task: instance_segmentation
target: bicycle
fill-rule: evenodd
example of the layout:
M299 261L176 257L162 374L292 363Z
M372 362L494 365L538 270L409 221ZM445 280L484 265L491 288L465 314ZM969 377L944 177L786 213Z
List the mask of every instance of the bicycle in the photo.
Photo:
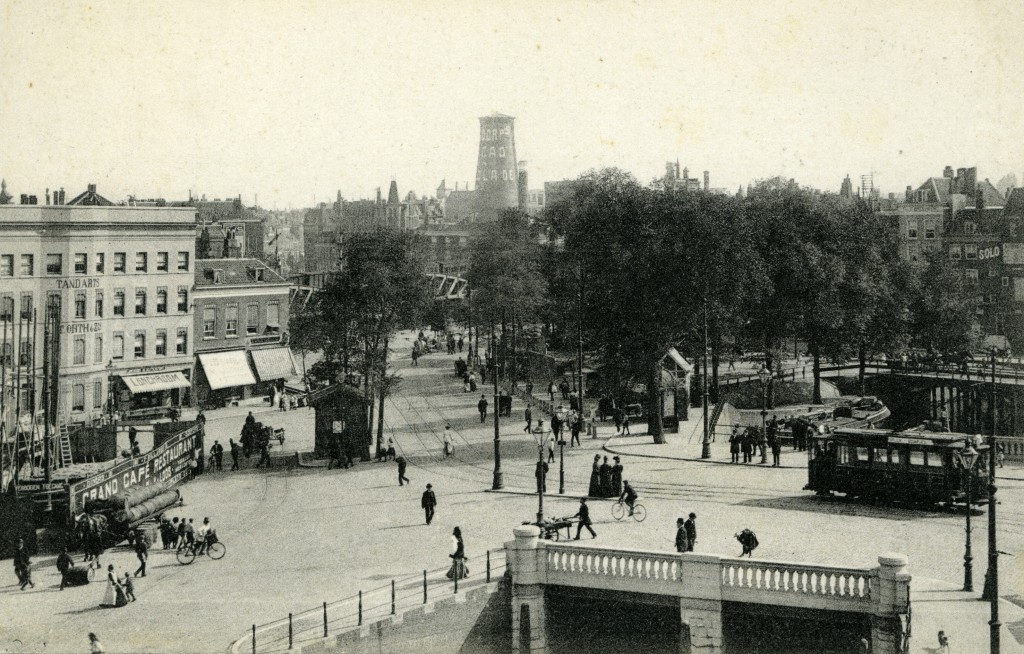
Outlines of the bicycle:
M219 540L206 544L204 548L203 544L196 542L177 549L176 558L181 565L188 565L194 562L197 557L203 553L213 560L218 560L224 557L226 553L226 546ZM202 547L202 552L198 551Z
M612 515L615 520L620 521L627 515L627 506L624 500L620 500L611 506ZM638 500L634 502L632 516L635 521L640 522L644 521L647 514L645 506Z

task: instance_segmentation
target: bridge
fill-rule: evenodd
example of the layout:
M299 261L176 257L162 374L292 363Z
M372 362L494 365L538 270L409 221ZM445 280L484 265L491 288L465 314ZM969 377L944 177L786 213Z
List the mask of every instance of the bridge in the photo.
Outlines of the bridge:
M878 568L866 569L722 557L711 555L593 547L540 540L537 526L515 527L515 540L506 543L506 558L512 581L512 629L513 651L548 652L549 630L557 630L559 625L549 625L545 599L551 591L569 589L579 597L595 590L633 604L654 603L678 609L680 651L720 654L724 651L723 609L731 606L786 607L797 615L801 612L828 611L830 615L845 614L860 622L863 636L870 640L873 654L898 654L904 639L910 607L910 575L906 572L907 558L901 555L880 556Z
M291 303L304 307L314 295L325 287L332 273L324 272L317 273L300 273L289 278L292 283L291 292ZM426 275L430 280L435 300L457 300L466 299L468 292L468 283L466 279L458 276L441 273L427 273Z

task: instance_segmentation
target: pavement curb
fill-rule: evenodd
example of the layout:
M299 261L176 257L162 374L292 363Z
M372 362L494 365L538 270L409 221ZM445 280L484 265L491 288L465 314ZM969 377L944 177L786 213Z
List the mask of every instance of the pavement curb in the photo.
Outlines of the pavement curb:
M760 469L774 469L770 464L762 464L758 463L746 464L710 459L684 457L667 454L660 454L638 453L620 449L626 447L637 447L633 445L622 445L618 446L611 444L610 439L602 447L603 450L613 454L628 456L703 463L707 463L721 465L731 465L749 467ZM774 468L777 469L806 469L807 466L781 465Z

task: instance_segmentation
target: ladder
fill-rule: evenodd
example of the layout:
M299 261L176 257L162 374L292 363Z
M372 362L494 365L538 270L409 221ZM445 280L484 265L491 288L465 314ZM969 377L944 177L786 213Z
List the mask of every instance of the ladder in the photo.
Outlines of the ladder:
M67 424L62 421L59 425L59 440L58 447L59 451L58 456L61 467L67 467L73 464L73 459L70 438L70 431Z
M708 433L713 440L714 437L715 429L720 418L727 400L728 394L724 392L720 392L718 400L715 405L712 414L709 419Z

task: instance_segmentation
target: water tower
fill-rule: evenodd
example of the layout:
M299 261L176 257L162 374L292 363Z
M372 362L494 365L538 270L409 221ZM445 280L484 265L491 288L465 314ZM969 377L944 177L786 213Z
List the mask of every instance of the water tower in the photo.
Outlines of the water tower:
M477 213L480 220L495 220L503 209L519 207L518 186L518 170L515 146L514 129L514 117L496 113L480 118L480 141L475 192Z

